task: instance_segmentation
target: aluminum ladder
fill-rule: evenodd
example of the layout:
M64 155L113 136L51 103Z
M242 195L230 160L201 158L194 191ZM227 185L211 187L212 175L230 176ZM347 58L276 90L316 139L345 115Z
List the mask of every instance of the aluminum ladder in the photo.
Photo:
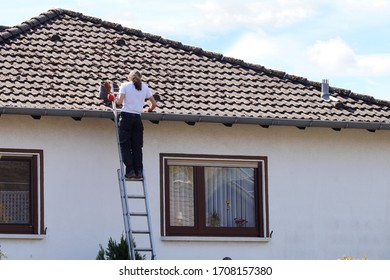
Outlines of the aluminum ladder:
M120 112L116 107L115 100L112 105L114 116L115 127L119 158L120 167L117 171L123 215L125 233L128 246L128 249L131 260L135 260L141 258L156 259L153 243L153 239L152 232L148 198L145 172L143 172L143 179L132 179L130 180L125 177L125 168L121 153L121 150L119 136L119 118ZM131 226L137 225L143 228L136 230Z

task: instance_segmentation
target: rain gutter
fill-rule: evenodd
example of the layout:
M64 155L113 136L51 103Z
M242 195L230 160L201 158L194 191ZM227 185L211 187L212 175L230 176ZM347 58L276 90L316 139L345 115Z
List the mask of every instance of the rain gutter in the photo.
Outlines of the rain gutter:
M151 122L168 121L183 121L189 124L193 124L202 122L215 123L221 123L227 126L231 126L235 124L255 124L263 127L276 126L294 126L299 128L316 127L332 128L336 130L341 129L352 128L372 130L390 130L390 123L376 122L362 122L346 121L316 120L294 119L270 118L242 117L215 116L205 115L163 114L159 113L146 113L142 115L142 119L153 121Z
M259 125L263 127L276 126L293 126L304 129L308 127L318 127L331 128L336 130L349 128L366 129L370 131L381 130L390 130L390 123L378 122L358 122L354 121L320 120L291 119L273 118L239 117L203 115L177 114L161 113L142 113L142 119L157 123L161 121L182 121L188 124L193 125L197 123L220 123L229 126L236 124L252 124ZM102 118L113 119L113 115L112 111L84 110L56 109L30 108L0 107L0 115L5 114L30 115L33 117L38 119L43 116L68 116L78 120L86 117L95 118Z
M29 115L35 118L39 118L43 116L68 116L77 119L86 117L99 118L113 118L113 114L112 111L85 110L56 109L34 108L26 108L4 107L0 107L0 116L3 114Z

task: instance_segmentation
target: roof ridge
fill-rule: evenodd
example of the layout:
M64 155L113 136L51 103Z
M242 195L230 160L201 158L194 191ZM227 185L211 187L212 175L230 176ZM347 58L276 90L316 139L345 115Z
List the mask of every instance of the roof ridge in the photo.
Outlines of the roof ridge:
M27 31L32 28L46 22L47 21L58 16L63 13L64 9L52 9L48 11L40 14L40 15L33 17L29 20L25 21L20 24L8 28L0 32L0 43L2 43L12 37Z
M329 89L338 94L356 99L362 100L369 103L375 104L381 106L385 106L390 107L390 101L381 99L376 99L375 97L368 95L361 94L353 92L350 90L341 88L333 87L329 87L331 88Z
M144 32L140 30L122 26L121 24L103 20L103 19L82 14L82 13L60 8L53 8L16 26L10 27L0 32L0 44L10 38L26 31L47 21L64 14L74 17L76 17L111 28L133 35L146 38L146 39L197 54L205 56L212 59L217 60L250 69L270 75L289 80L293 82L311 86L321 91L321 82L313 81L301 76L292 75L282 71L267 68L259 64L250 63L240 59L225 56L221 53L205 50L199 47L184 44L181 42L164 38L158 35ZM330 91L342 95L372 103L382 106L386 106L390 107L390 101L376 99L372 96L355 93L350 90L334 87L329 87Z

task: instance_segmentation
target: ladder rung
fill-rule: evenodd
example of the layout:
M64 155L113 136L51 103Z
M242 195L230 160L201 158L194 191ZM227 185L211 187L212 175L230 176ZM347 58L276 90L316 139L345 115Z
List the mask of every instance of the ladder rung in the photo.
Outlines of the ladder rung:
M153 249L151 248L134 248L134 251L151 252L153 252Z
M135 234L150 234L150 231L148 230L132 230L132 233Z
M130 199L145 199L146 198L145 195L128 195L127 198Z
M137 216L139 217L142 216L140 217L144 216L148 216L148 213L144 212L130 212L130 216Z
M142 181L145 179L141 178L126 178L125 176L124 180L127 181Z

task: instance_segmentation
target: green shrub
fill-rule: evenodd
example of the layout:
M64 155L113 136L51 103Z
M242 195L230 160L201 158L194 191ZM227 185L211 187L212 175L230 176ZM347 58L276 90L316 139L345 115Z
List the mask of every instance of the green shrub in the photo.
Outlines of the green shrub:
M129 260L131 259L128 251L128 245L127 241L124 237L122 234L119 244L110 237L108 243L107 247L105 250L101 244L99 244L100 249L99 250L96 259L99 260ZM137 252L135 252L136 261L137 260L144 260L146 256L142 256Z
M7 258L6 253L1 250L1 244L0 247L0 260L5 259Z

